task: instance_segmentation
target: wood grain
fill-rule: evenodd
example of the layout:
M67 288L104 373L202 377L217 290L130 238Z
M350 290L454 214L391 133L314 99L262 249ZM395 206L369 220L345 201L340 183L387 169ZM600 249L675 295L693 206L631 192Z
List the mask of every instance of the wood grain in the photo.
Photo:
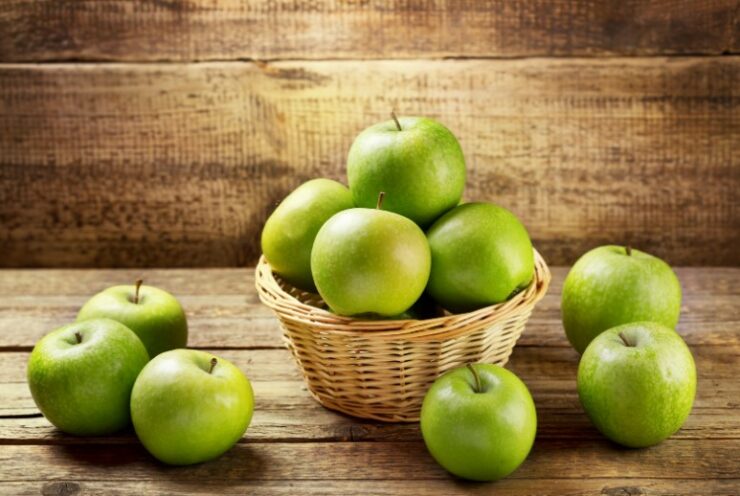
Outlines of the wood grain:
M549 479L505 479L492 485L471 483L456 480L436 481L411 481L397 480L375 481L362 480L342 481L325 480L297 482L293 480L279 481L209 481L207 486L186 485L172 479L167 478L154 481L75 481L67 480L0 483L0 488L16 496L58 495L75 494L75 490L85 495L126 496L133 494L145 496L164 494L171 495L212 495L215 487L222 495L281 496L295 496L300 489L300 495L311 496L396 496L400 494L412 494L418 496L435 496L442 494L453 496L480 495L490 496L493 490L497 496L519 496L523 495L544 496L591 496L598 494L609 496L623 496L641 494L657 496L695 496L699 494L717 496L736 496L739 479L708 480L674 479L614 479L610 478L577 480Z
M543 346L517 346L507 366L522 376L535 380L543 379L554 380L575 380L579 355L573 350L565 347ZM232 362L241 368L252 381L263 382L289 381L302 382L301 376L287 349L282 347L271 349L231 349L203 348L206 350ZM699 379L708 381L724 379L733 379L737 376L736 367L740 359L740 351L731 346L693 345L691 349L697 363ZM2 354L4 366L0 368L0 383L26 383L25 368L29 352L17 352L7 351ZM728 398L731 403L740 399Z
M259 303L254 287L253 269L188 269L87 270L0 270L0 350L30 350L36 341L52 330L74 320L79 309L91 295L105 288L143 277L148 283L168 290L178 297L185 308L190 328L189 345L196 348L282 348L283 344L277 322L269 310ZM740 296L740 268L678 268L677 272L684 291L682 309L678 330L690 345L740 345L740 307L737 303ZM536 307L517 346L553 346L569 348L562 326L559 307L563 280L568 270L562 267L552 267L553 276L549 292Z
M17 297L21 300L42 297L85 298L110 286L129 283L141 278L148 284L165 288L179 296L212 296L216 298L238 296L246 298L245 303L259 302L255 290L254 267L241 269L227 268L165 269L147 268L129 269L3 269L0 273L0 303L11 297ZM740 296L740 268L724 267L673 267L687 295L717 297ZM570 267L550 266L552 277L548 291L549 295L560 295L564 279Z
M324 409L314 402L291 409L267 410L263 404L255 414L253 421L241 443L254 442L365 442L388 441L417 441L422 438L418 424L379 424L359 419L350 419ZM0 418L0 445L57 445L96 444L113 445L138 443L135 433L130 429L112 436L83 439L65 435L50 425L46 419L40 416L13 416L3 414ZM538 407L538 438L542 443L553 439L592 440L603 438L581 410L555 409ZM740 439L740 424L727 408L701 408L694 411L681 429L671 437L678 440L705 439Z
M209 350L237 365L252 381L257 401L255 416L244 441L276 442L327 441L414 441L420 438L417 424L384 424L351 418L328 411L311 399L287 350ZM587 419L576 396L577 354L569 348L544 347L517 347L507 367L518 375L530 388L538 410L538 439L591 439L601 437ZM692 415L682 429L672 437L676 439L740 439L740 418L732 413L738 406L737 399L740 395L740 384L736 379L736 367L740 353L735 347L695 346L693 350L698 372L698 392ZM62 434L40 417L25 384L25 366L28 354L6 352L2 354L4 366L0 370L0 396L5 399L0 408L0 444L84 444L92 442L100 444L130 444L136 442L132 432L90 440Z
M253 443L238 444L214 463L175 468L156 464L141 445L120 445L113 449L104 445L38 446L5 445L0 453L0 480L15 481L35 481L53 478L64 480L136 480L175 479L184 484L205 485L212 481L251 480L453 480L428 454L422 442L333 443ZM568 440L536 443L528 458L520 468L509 477L513 479L536 479L545 474L557 474L564 479L601 478L670 478L670 474L685 478L720 479L737 479L736 461L740 455L740 444L735 440L671 440L649 449L629 450L617 448L603 439L575 442ZM34 470L30 471L26 460L34 460ZM613 462L617 455L622 463Z
M252 379L257 407L251 427L235 447L216 461L185 468L164 467L146 453L131 430L112 436L84 438L65 435L52 427L36 410L25 382L26 347L4 347L0 352L0 494L222 494L291 495L430 494L577 495L604 494L737 495L740 428L740 385L736 371L740 350L737 303L740 292L740 268L678 268L686 299L682 318L693 325L687 336L698 367L698 395L691 415L680 431L659 446L643 450L625 450L606 441L589 422L577 399L575 379L578 355L564 343L557 304L566 268L555 267L552 292L543 303L543 313L525 334L530 344L516 347L508 365L531 389L538 411L538 435L531 456L512 476L494 484L470 484L452 478L433 461L422 444L418 424L384 424L352 418L326 410L310 398L287 351L280 344L276 327L253 333L253 319L269 319L255 302L251 269L55 270L0 270L0 336L6 343L31 338L25 328L73 317L77 306L93 291L142 275L151 283L174 291L190 314L192 334L206 348L227 343L240 349L212 349L238 366ZM703 329L725 327L709 339L702 336ZM211 327L200 326L211 318Z
M337 62L227 63L148 65L114 64L3 65L0 75L0 266L244 266L256 261L261 224L277 202L302 181L319 175L344 179L344 159L355 134L369 124L386 118L389 109L438 117L459 136L470 168L466 198L499 202L519 215L550 264L571 263L588 248L607 242L630 243L677 264L740 265L740 234L739 113L740 57L713 58L477 60Z
M315 402L305 391L305 387L302 381L266 381L254 382L255 395L267 406L274 409L302 410L314 407ZM532 378L528 376L523 377L532 391L535 402L541 402L553 409L577 409L579 404L576 392L576 374L574 365L571 378L545 379L540 377ZM740 385L729 379L714 378L706 380L698 390L694 408L698 410L712 410L707 414L714 415L724 408L726 414L738 407L737 399L740 395ZM0 415L6 417L27 417L38 413L26 384L18 383L0 383L0 393L5 401L0 407ZM518 373L517 367L513 363L509 368ZM294 366L289 362L285 362L285 367Z
M397 1L387 0L359 1L277 1L265 0L212 2L207 0L142 1L110 0L6 0L0 8L0 61L107 60L114 61L355 58L490 57L638 54L712 54L731 53L739 51L737 5L733 0L673 1L660 0L592 1L515 0L504 2L460 2L449 0Z

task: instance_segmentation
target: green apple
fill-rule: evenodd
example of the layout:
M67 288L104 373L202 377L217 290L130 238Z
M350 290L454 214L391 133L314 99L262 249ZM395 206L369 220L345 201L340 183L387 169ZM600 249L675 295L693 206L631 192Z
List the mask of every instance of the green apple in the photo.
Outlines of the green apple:
M530 238L524 226L511 212L495 204L475 202L463 204L446 213L433 224L427 233L432 255L432 267L427 291L441 305L451 312L465 312L505 301L518 291L528 286L534 276L534 254Z
M417 225L403 216L378 209L355 208L340 212L327 221L317 234L311 257L312 274L319 293L332 311L340 315L375 314L382 316L394 316L406 311L420 298L428 279L430 268L430 251L425 235Z
M129 404L132 388L139 373L149 360L145 347L137 336L123 324L109 319L97 319L67 325L49 333L36 344L30 356L27 369L27 379L34 401L45 417L60 430L74 435L105 435L121 430L130 423Z
M590 343L581 358L578 371L578 394L585 411L598 429L611 440L628 447L647 447L659 443L673 434L681 427L691 411L696 391L696 371L692 354L680 335L670 328L651 322L638 322L615 327L603 332Z
M310 260L312 246L317 233L323 224L336 213L353 207L352 195L347 187L335 181L327 179L315 179L302 184L283 200L268 219L262 232L261 241L262 250L273 271L281 276L288 282L304 290L315 291L315 286L311 275Z
M226 360L202 351L181 349L166 352L153 359L146 366L137 379L131 395L131 415L137 436L149 452L162 462L173 465L184 465L198 463L216 458L231 448L245 432L251 420L254 406L253 392L250 382L238 368Z
M442 124L431 119L418 117L402 117L396 120L394 115L394 119L371 126L358 135L350 149L347 164L348 180L356 207L372 208L381 190L387 194L385 209L408 217L422 227L426 227L442 214L457 205L461 198L465 184L466 168L462 150L455 136Z
M165 351L187 346L188 328L185 314L177 299L166 291L150 286L142 286L140 280L134 285L128 286L124 285L111 287L95 295L85 303L78 313L77 321L100 318L109 318L122 323L136 333L143 343L152 358Z
M534 402L525 384L513 373L501 367L490 364L476 364L455 369L446 373L436 380L425 396L421 412L421 431L428 450L439 464L456 476L477 481L493 481L505 477L518 468L528 455L535 439L537 420Z
M679 281L669 265L658 258L644 252L626 247L609 245L596 248L583 255L570 270L564 282L561 309L564 328L569 341L578 352L582 353L593 339L607 329L623 324L639 321L654 321L674 329L678 321L681 303L681 289Z

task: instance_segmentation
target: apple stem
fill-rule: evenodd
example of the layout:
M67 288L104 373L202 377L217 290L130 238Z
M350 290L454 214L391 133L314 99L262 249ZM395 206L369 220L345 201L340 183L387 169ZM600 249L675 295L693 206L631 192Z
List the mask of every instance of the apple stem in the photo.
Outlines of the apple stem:
M75 334L74 334L78 344L82 342L82 336L78 330Z
M391 115L398 129L398 131L402 131L402 128L398 119L394 111L392 109L391 114Z
M378 196L377 204L376 205L376 209L380 210L382 207L383 201L385 196L385 192L381 191Z
M139 303L139 296L140 288L143 283L143 279L138 279L135 284L136 288L135 287L134 303L137 304Z
M631 256L632 252L632 249L630 245L627 245L625 248L626 254L627 256Z
M216 357L213 357L210 362L210 365L209 374L212 373L212 372L216 365L218 361Z
M619 332L619 336L627 347L632 347L634 346L626 337L623 333L624 332Z
M475 382L475 392L478 393L482 392L481 384L479 375L478 374L473 365L474 364L468 363L467 366L473 374Z

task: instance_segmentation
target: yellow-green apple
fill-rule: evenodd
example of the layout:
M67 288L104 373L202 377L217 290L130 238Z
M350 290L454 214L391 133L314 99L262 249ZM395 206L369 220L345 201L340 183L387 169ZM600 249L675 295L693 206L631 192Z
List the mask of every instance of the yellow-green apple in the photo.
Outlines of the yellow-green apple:
M670 266L660 259L647 253L628 247L609 245L596 248L583 255L573 266L565 279L562 295L561 309L564 328L569 341L578 352L582 353L593 339L607 329L623 324L640 321L654 321L674 329L678 321L681 302L681 288L678 279Z
M316 291L311 273L310 262L311 251L316 235L323 224L336 213L353 207L352 195L347 187L335 181L327 179L315 179L302 184L284 199L267 220L262 232L261 241L262 251L274 272L278 274L291 284L307 291Z
M432 266L427 291L441 306L453 312L463 312L502 302L530 284L534 273L534 252L528 233L520 221L508 210L490 203L475 202L462 204L440 217L430 228L427 233L432 255Z
M95 295L86 302L80 310L77 317L77 322L99 318L108 318L120 322L132 330L141 340L152 358L165 351L187 346L188 328L185 314L178 300L168 292L152 286L143 286L141 279L134 285L124 285L111 287Z
M535 439L537 418L533 400L525 384L513 373L501 367L490 364L477 364L455 369L446 373L436 380L425 396L421 412L421 430L427 448L438 463L455 476L478 481L493 481L505 477L518 468L528 455Z
M27 379L34 401L45 417L60 430L74 435L103 435L113 433L126 427L130 423L129 404L132 388L139 373L149 360L145 347L137 336L123 324L109 319L97 319L67 325L49 333L36 344L30 356L27 369Z
M379 209L384 198L380 195L377 209L355 208L340 212L327 221L316 236L311 256L311 269L319 293L334 313L342 315L375 314L382 316L395 316L408 310L420 297L428 280L430 268L430 256L429 247L423 231L412 221L400 215Z
M350 149L347 164L348 181L356 207L373 207L380 192L385 192L387 196L384 208L410 218L424 229L443 213L457 205L461 198L465 184L466 170L462 149L454 135L442 124L432 119L419 117L396 117L391 120L379 123L362 131L356 138Z
M161 354L148 363L137 379L131 395L131 415L137 436L149 452L162 462L173 465L184 465L202 462L216 458L231 448L245 432L251 420L254 406L253 392L250 382L238 368L228 361L205 352L196 350L179 349L166 352Z
M696 391L696 371L692 354L680 335L671 328L652 322L638 322L615 327L605 331L595 338L586 349L581 358L578 371L578 392L580 400L586 412L599 431L614 442L630 447L646 447L659 443L673 434L682 426L691 411Z

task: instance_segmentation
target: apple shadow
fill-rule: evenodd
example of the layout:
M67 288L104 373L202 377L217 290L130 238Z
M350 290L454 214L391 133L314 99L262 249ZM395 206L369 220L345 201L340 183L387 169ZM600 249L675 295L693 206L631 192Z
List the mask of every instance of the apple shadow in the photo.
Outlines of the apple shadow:
M237 486L254 479L265 471L269 465L266 455L253 443L248 442L243 438L231 449L216 459L197 464L182 466L171 466L161 462L152 456L136 438L130 428L115 436L82 438L61 433L55 434L55 440L52 444L54 456L60 458L63 466L70 465L76 467L74 472L79 473L88 468L91 477L95 473L106 473L110 470L120 474L130 472L142 480L165 481L174 486L193 487L193 484L206 483L210 486Z
M174 486L179 486L192 489L193 485L207 483L209 487L220 486L241 486L247 484L251 480L261 479L270 466L268 458L258 445L243 439L228 451L216 459L197 464L182 466L168 466L149 456L150 462L155 468L157 475L165 479Z
M135 465L141 463L141 461L149 456L143 446L134 441L129 444L117 443L106 443L101 439L90 443L78 444L61 444L55 447L60 456L72 462L78 466L82 465L92 467L104 469L111 468L118 468Z
M70 448L64 452L69 456L74 457L78 455L71 446L98 446L105 445L109 446L132 445L139 444L132 426L113 434L100 436L80 436L66 433L56 428L53 429L45 438L46 444L64 446Z

